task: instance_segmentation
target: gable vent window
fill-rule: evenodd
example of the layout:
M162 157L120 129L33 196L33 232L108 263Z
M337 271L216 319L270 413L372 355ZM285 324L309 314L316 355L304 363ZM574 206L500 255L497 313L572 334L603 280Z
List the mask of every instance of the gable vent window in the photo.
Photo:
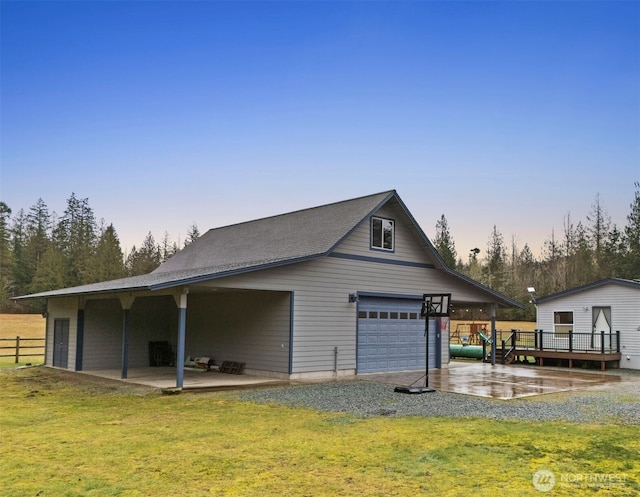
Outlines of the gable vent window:
M372 217L371 220L371 248L376 249L390 251L394 251L394 220Z

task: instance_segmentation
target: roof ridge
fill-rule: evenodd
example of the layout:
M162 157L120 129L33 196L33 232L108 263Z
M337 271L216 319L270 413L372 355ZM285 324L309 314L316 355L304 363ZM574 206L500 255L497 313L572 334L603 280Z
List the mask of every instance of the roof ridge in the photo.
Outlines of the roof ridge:
M277 218L324 208L357 201L377 196L397 194L396 189L383 191L350 199L326 203L321 205L304 208L263 217L247 220L207 229L207 233L211 231L243 225Z

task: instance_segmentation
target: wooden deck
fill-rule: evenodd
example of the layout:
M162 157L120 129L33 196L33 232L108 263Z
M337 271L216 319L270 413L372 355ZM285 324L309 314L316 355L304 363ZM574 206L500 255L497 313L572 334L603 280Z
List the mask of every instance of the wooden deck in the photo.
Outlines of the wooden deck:
M610 353L590 352L573 352L553 350L541 350L521 349L515 348L511 354L516 357L520 356L529 357L534 357L536 361L540 366L544 366L544 359L554 359L562 361L566 361L569 368L574 367L574 361L579 361L600 362L600 370L605 371L608 363L612 363L612 367L618 368L621 360L621 353L614 352Z
M545 359L557 361L565 364L572 369L575 361L600 363L600 368L603 372L609 363L614 368L619 367L621 358L619 332L579 333L574 332L559 334L537 330L533 332L525 332L513 329L511 334L506 340L502 340L501 356L503 365L512 362L519 357L533 357L539 365L544 366Z

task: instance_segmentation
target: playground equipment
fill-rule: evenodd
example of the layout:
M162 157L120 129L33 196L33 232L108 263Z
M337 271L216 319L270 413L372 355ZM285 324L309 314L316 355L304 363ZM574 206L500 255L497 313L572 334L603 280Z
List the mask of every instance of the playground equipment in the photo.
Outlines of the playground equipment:
M482 360L483 358L483 347L474 345L458 345L450 344L450 358L470 358Z
M486 335L481 331L477 330L477 334L483 345L471 345L466 342L466 337L462 337L463 342L461 345L455 344L450 344L450 358L471 358L480 360L484 359L487 353L487 345L491 345L491 338Z

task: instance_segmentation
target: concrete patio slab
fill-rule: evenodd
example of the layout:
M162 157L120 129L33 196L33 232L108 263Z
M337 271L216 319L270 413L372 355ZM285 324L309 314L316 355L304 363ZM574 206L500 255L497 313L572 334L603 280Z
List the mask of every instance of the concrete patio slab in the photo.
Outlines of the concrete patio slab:
M429 386L436 390L505 400L545 394L589 388L621 381L620 376L595 372L576 372L572 370L561 371L532 366L508 365L492 365L483 363L453 362L446 368L429 371ZM424 371L412 371L408 372L368 374L358 378L401 386L406 386L416 382L416 386L424 386Z
M214 389L237 388L270 384L282 384L283 380L244 374L238 375L221 373L214 371L205 371L201 372L186 369L184 373L183 390L200 389ZM176 387L176 370L172 367L149 367L129 369L126 379L121 379L121 371L112 369L102 370L83 371L80 373L162 389L171 389Z

